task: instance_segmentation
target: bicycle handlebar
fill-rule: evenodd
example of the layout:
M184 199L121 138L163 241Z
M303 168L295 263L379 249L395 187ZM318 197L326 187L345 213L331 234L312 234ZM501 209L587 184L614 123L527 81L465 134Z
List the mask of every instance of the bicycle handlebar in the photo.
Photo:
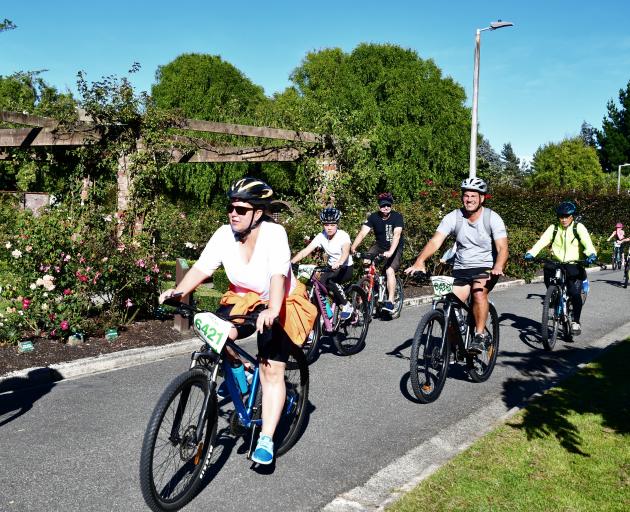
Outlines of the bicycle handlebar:
M163 304L176 308L176 313L186 318L189 318L197 313L202 312L203 311L189 304L176 300L183 295L180 292L165 299ZM242 315L223 315L215 312L214 315L226 321L231 322L237 321L238 325L249 324L255 327L258 315L256 314L250 313Z
M563 262L558 261L547 258L538 258L538 257L528 261L536 263L551 264L555 266L569 265L569 264L586 266L593 265L597 265L602 269L606 269L606 264L600 261L596 261L591 263L586 260L575 260L571 261Z
M360 259L368 260L372 262L378 263L385 260L385 257L381 254L374 254L367 252L357 252L353 255Z

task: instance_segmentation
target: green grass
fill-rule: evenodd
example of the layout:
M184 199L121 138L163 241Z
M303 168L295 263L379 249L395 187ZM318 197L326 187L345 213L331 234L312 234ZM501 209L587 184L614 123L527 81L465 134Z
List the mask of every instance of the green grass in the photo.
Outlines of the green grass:
M630 341L626 340L580 371L530 404L527 408L459 455L389 508L389 512L426 511L625 511L630 510L630 380L627 376L630 359Z

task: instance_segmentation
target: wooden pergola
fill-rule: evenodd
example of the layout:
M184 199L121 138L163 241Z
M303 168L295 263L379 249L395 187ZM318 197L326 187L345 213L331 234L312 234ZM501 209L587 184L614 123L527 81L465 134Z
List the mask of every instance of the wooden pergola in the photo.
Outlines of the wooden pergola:
M307 154L323 156L327 154L327 148L331 146L332 139L327 136L310 132L199 120L185 119L182 123L173 127L181 130L280 140L292 143L285 146L267 146L245 147L218 146L203 138L174 134L168 140L173 143L170 152L170 163L254 162L288 162L295 161ZM0 150L10 148L61 147L77 147L97 142L101 136L96 126L89 119L84 117L70 130L55 119L16 112L0 111L0 121L25 126L24 128L0 128ZM118 162L118 190L117 207L118 211L125 211L128 205L130 180L129 165L129 154L121 156ZM329 160L321 165L328 171L331 165ZM142 147L141 141L137 141L137 148ZM6 158L7 154L3 153L0 158ZM193 148L192 151L181 148Z

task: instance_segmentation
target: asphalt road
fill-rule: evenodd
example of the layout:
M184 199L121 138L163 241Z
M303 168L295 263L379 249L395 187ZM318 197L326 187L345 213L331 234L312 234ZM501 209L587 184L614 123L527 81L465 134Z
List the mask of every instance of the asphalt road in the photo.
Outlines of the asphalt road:
M535 284L494 291L492 297L501 319L501 346L497 366L490 380L482 384L472 384L458 366L452 366L441 398L431 405L422 405L413 400L408 381L410 340L419 319L430 305L405 308L400 319L389 322L375 320L370 327L366 349L354 357L339 357L330 347L311 368L310 408L306 428L298 443L270 471L257 472L239 451L240 442L221 436L215 455L217 475L185 510L238 511L252 507L261 511L322 509L337 496L365 483L372 475L421 444L494 402L504 411L521 404L528 396L549 386L552 380L594 357L602 350L600 338L629 322L630 291L619 287L620 272L603 271L591 275L591 291L583 313L583 334L572 344L558 343L553 353L545 353L537 341L544 284ZM0 511L127 511L146 510L137 482L140 446L148 417L162 390L174 376L188 367L188 357L176 358L16 392L0 394ZM465 444L476 432L461 431L461 442Z

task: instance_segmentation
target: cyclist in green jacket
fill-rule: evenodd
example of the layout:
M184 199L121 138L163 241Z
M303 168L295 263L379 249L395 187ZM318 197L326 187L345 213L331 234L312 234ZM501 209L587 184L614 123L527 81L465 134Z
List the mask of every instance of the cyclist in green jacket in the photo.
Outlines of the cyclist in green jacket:
M526 261L532 260L540 251L551 243L551 251L554 258L560 262L579 261L581 253L587 256L586 260L590 265L597 260L596 250L586 227L574 219L577 208L573 202L564 201L555 208L559 221L559 225L550 225L532 248L528 250L524 257ZM567 268L567 289L573 308L573 319L571 328L574 335L579 335L581 331L580 320L582 305L581 290L582 282L586 277L586 272L584 266L577 264L569 264ZM553 274L553 268L545 265L544 272L545 283L547 287Z

